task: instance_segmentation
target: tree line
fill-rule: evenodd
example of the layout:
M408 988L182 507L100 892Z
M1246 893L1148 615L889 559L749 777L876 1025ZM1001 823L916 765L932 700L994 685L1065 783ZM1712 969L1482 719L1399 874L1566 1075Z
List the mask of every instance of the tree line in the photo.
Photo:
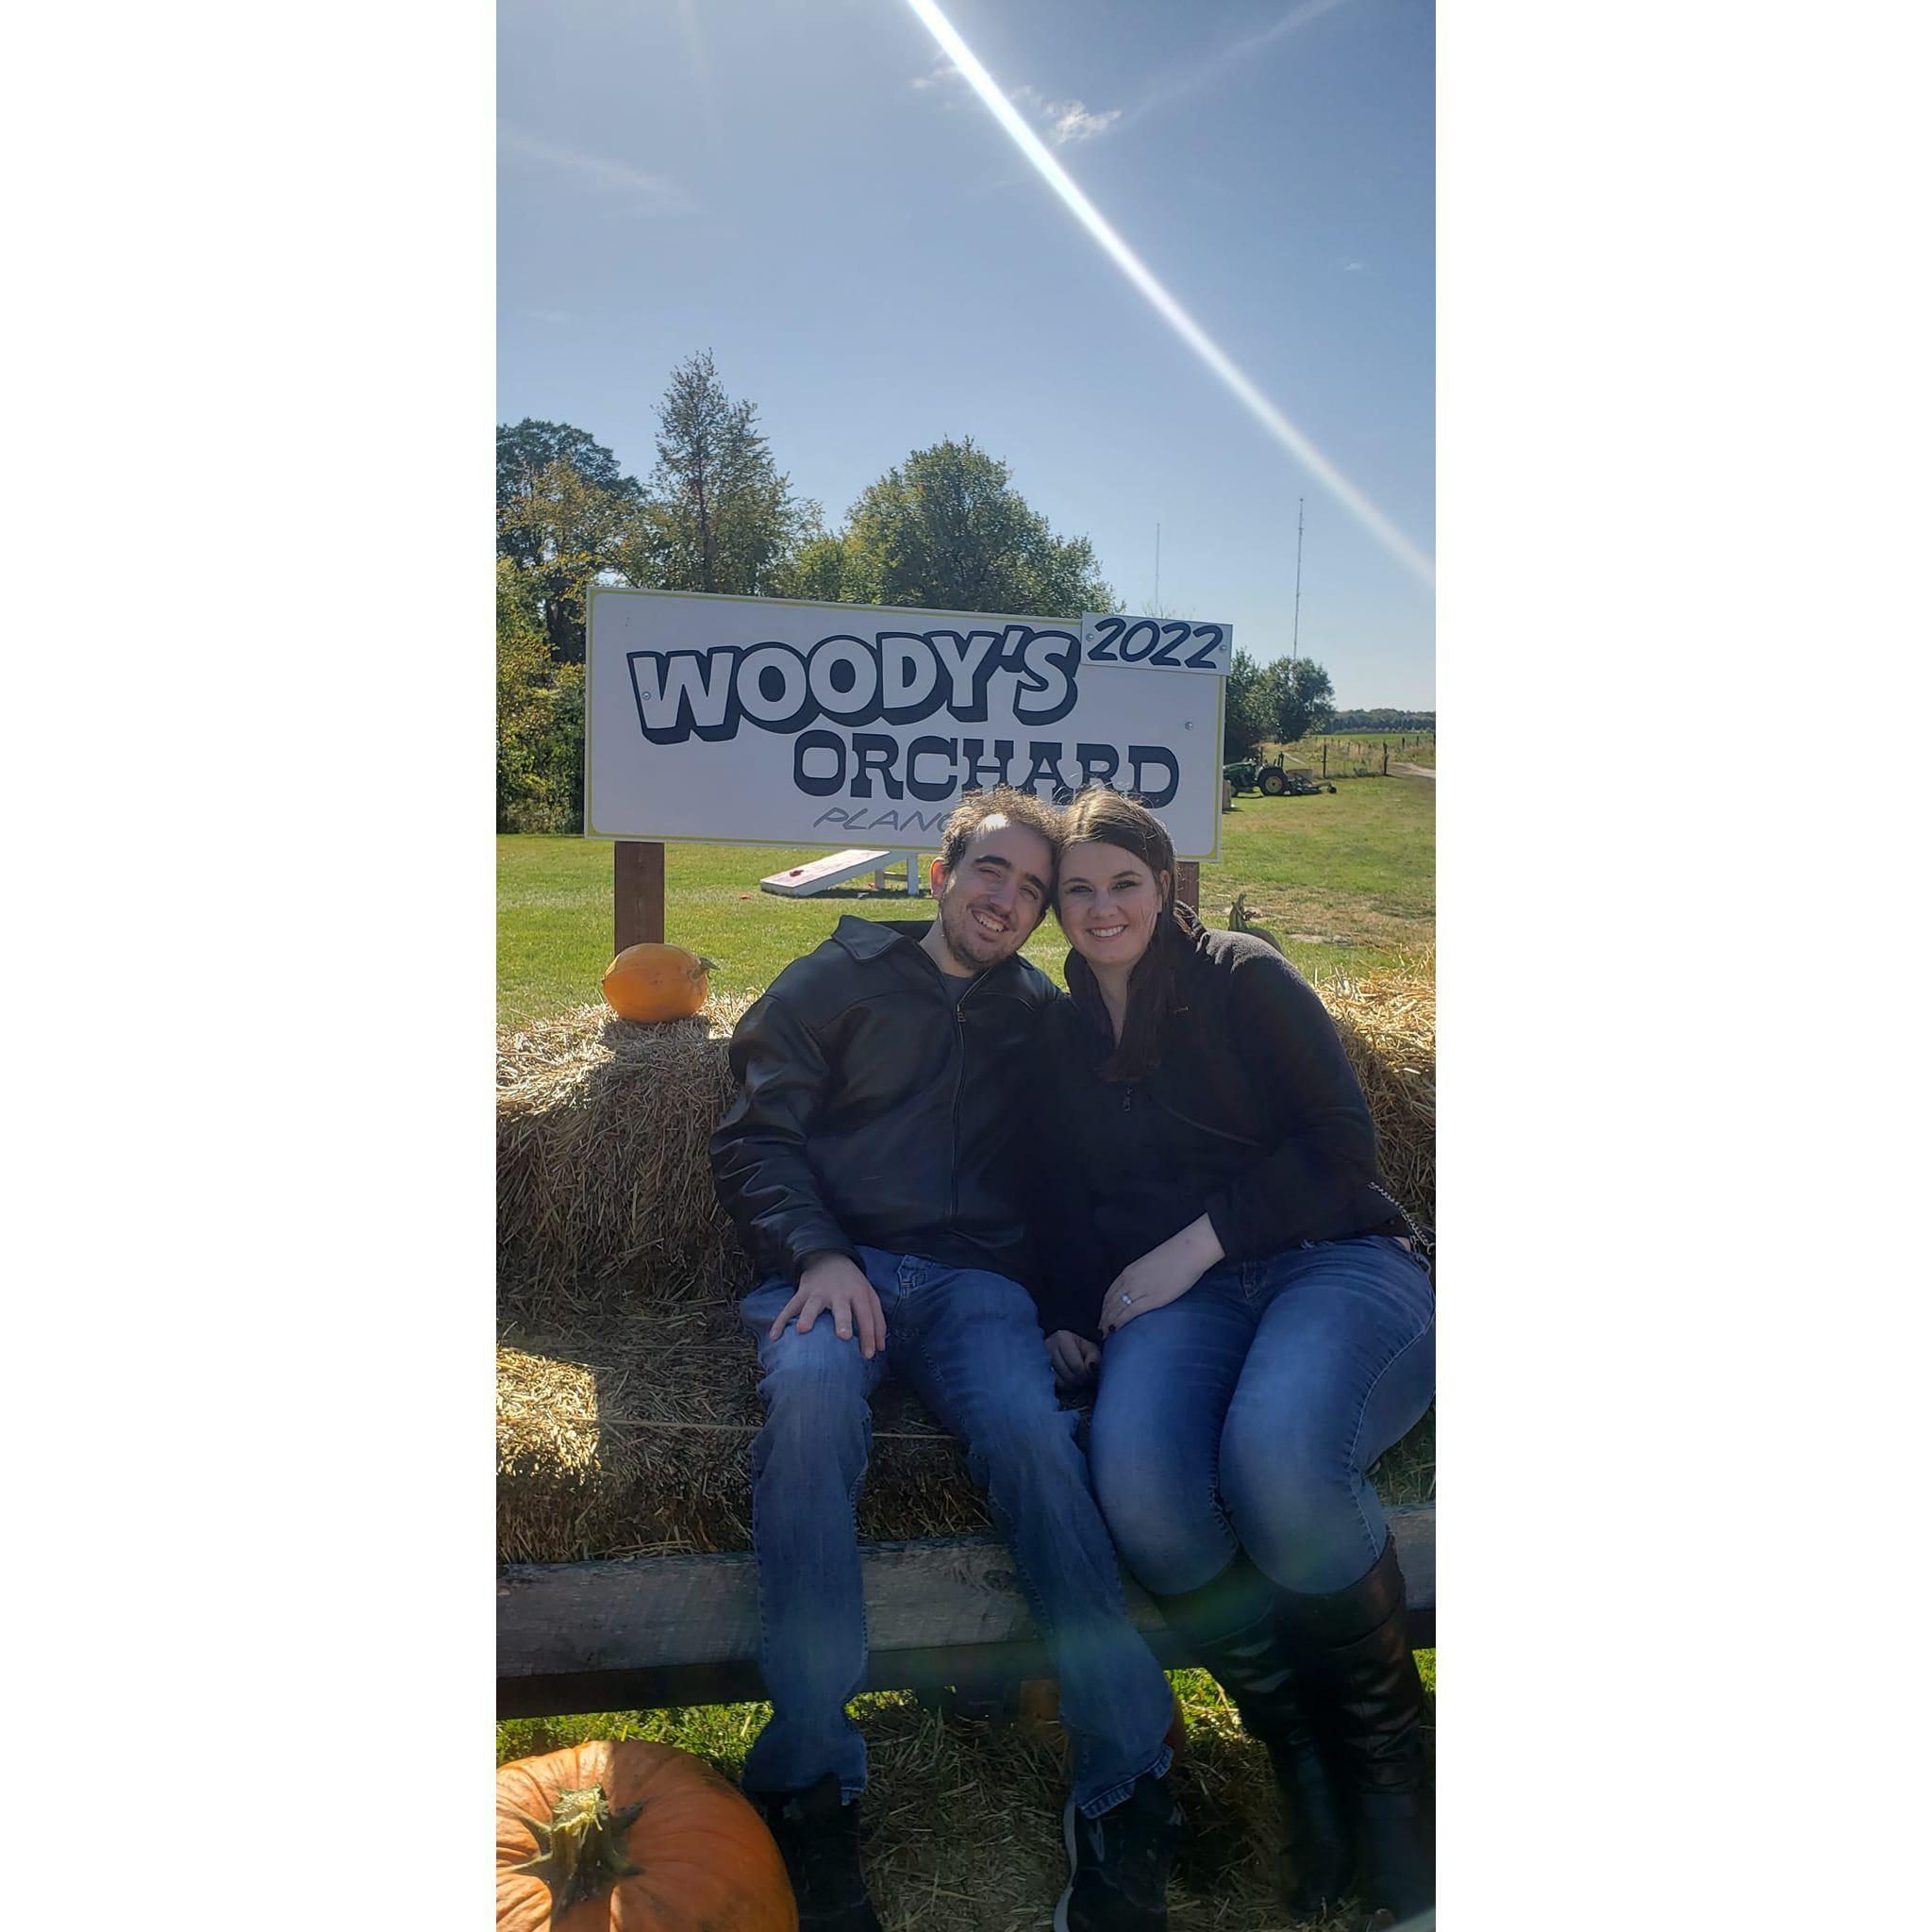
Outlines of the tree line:
M1434 711L1405 710L1389 708L1375 708L1335 711L1324 728L1330 731L1369 734L1394 732L1436 732L1436 715Z
M1011 484L1009 466L963 436L914 450L863 491L841 525L828 526L822 507L795 491L759 427L755 405L726 393L708 351L676 366L658 407L654 469L644 482L624 473L611 451L577 426L530 419L498 427L496 467L498 747L497 829L510 832L582 829L586 602L592 584L967 611L1013 611L1062 619L1120 608L1087 538L1058 536ZM1307 660L1259 667L1238 650L1229 682L1226 738L1299 737L1333 700L1326 674Z
M1224 699L1224 758L1229 761L1255 756L1264 741L1294 742L1312 731L1325 730L1334 715L1332 684L1327 671L1308 658L1276 659L1263 665L1238 647L1233 654Z

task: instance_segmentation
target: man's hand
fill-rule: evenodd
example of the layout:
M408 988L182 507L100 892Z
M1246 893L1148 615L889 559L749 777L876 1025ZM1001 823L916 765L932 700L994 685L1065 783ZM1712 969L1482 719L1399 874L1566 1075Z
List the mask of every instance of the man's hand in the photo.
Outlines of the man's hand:
M792 1316L798 1317L798 1334L808 1333L820 1313L831 1313L839 1339L847 1340L857 1333L863 1357L870 1359L886 1342L886 1326L881 1305L863 1271L847 1256L826 1253L808 1261L801 1274L799 1285L769 1330L769 1339L776 1341Z
M1078 1389L1090 1378L1100 1360L1100 1350L1096 1344L1075 1331L1061 1328L1046 1337L1047 1348L1058 1386L1063 1390Z
M1111 1283L1103 1299L1100 1321L1103 1339L1137 1317L1175 1301L1190 1290L1207 1270L1224 1257L1224 1251L1206 1213L1168 1240L1132 1262Z

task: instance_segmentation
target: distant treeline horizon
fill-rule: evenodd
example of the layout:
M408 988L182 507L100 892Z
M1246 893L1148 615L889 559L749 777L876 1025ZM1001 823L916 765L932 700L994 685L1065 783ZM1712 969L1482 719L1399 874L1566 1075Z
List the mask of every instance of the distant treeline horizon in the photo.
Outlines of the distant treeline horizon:
M1435 711L1403 710L1388 708L1336 710L1322 730L1330 735L1356 732L1423 731L1433 733L1437 727Z

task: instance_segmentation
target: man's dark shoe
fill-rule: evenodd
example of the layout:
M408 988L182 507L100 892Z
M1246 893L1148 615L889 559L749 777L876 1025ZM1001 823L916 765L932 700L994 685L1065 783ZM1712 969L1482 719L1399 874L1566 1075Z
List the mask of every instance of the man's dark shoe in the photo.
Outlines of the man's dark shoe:
M838 1774L828 1774L810 1788L797 1792L750 1793L778 1845L797 1902L801 1932L882 1932L867 1893L858 1856L858 1804L843 1804Z
M1144 1775L1137 1780L1127 1797L1097 1818L1085 1818L1070 1797L1064 1816L1064 1835L1070 1868L1070 1881L1056 1908L1054 1932L1165 1932L1168 1873L1182 1817L1165 1778Z

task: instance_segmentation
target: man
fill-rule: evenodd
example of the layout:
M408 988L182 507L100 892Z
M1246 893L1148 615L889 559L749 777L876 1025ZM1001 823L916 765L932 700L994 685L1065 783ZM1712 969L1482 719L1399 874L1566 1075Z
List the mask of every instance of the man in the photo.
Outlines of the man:
M741 1309L758 1340L766 1423L752 1450L763 1673L774 1712L747 1757L743 1779L783 1850L807 1932L876 1929L857 1857L857 1801L867 1781L863 1740L843 1708L861 1685L867 1651L854 1510L870 1444L869 1398L890 1368L962 1440L1055 1655L1074 1771L1064 1827L1073 1869L1054 1921L1058 1932L1160 1932L1175 1808L1166 1785L1171 1693L1158 1664L1124 1617L1114 1553L1074 1439L1077 1417L1059 1408L1033 1300L1020 1282L1031 1265L1021 1205L1028 1050L1051 984L1017 953L1051 902L1058 814L1033 795L1003 789L971 797L948 818L932 875L937 915L928 926L842 918L832 939L786 969L737 1026L730 1056L741 1091L711 1141L716 1186L763 1278Z

